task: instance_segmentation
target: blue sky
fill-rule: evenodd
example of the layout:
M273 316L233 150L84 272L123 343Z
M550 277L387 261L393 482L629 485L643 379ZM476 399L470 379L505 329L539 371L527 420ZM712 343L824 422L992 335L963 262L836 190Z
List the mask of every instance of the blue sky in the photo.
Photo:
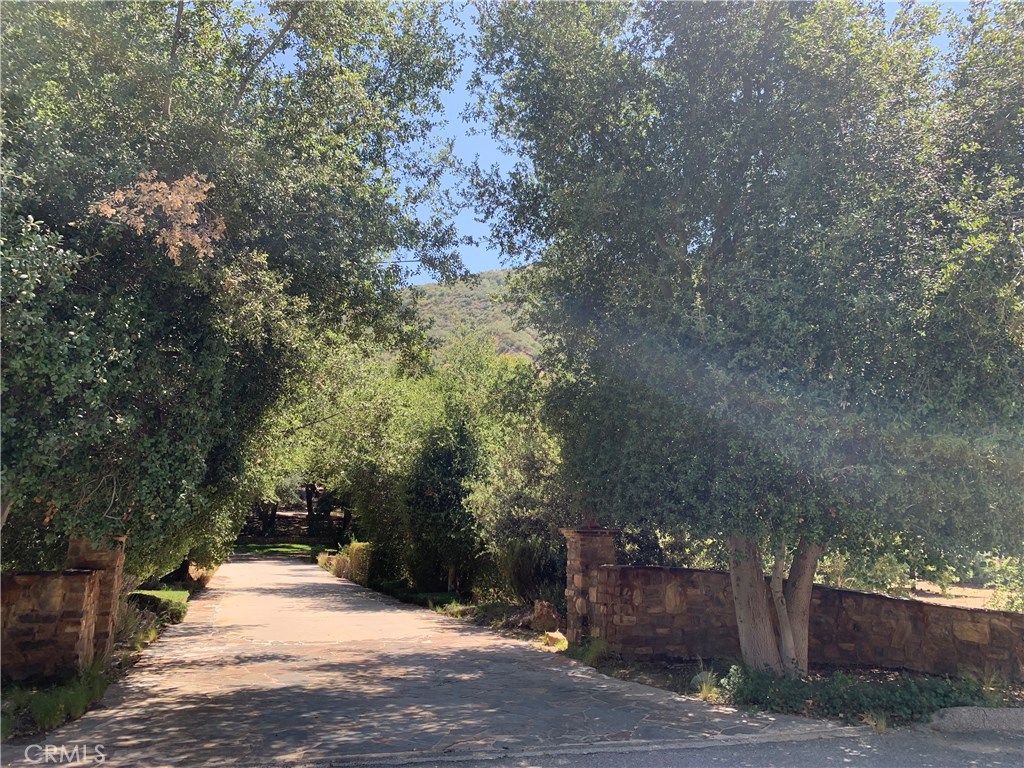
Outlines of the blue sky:
M462 64L462 69L453 89L442 96L446 126L440 134L453 140L455 155L468 164L478 158L482 166L489 167L496 163L505 168L510 167L516 159L505 154L485 131L484 126L471 124L463 119L462 114L470 99L468 84L474 66L469 49L476 31L476 13L472 5L467 3L461 9L459 15L466 38L467 51ZM488 227L475 219L472 209L462 211L454 220L462 236L470 236L480 244L473 246L465 246L460 250L463 260L469 271L478 272L502 268L497 251L487 246L486 239ZM432 281L432 277L426 274L413 276L411 282L419 284Z

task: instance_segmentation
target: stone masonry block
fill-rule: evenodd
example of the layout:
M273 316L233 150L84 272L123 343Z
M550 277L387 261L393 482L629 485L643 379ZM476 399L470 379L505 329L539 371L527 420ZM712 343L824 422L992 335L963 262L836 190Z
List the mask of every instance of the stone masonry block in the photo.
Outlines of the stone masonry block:
M956 638L963 641L985 645L989 643L990 636L989 625L972 621L958 621L953 624L953 633Z

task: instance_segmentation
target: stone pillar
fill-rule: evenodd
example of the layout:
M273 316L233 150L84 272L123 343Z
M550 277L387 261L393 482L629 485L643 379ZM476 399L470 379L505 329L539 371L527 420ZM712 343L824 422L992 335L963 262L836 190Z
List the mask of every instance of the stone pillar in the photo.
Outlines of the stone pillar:
M2 633L0 644L0 662L5 680L57 680L69 677L82 670L94 659L95 602L99 587L99 573L86 570L70 570L62 573L4 573L0 579L0 626Z
M560 529L567 540L567 638L570 643L578 644L590 637L592 593L592 589L596 594L597 585L596 570L600 565L616 565L616 543L617 529L589 527L574 529Z
M115 625L122 582L124 561L124 538L116 540L112 548L96 547L88 538L79 537L70 539L67 560L67 569L87 569L99 572L99 587L96 602L97 607L93 643L93 647L96 658L107 658L113 647Z

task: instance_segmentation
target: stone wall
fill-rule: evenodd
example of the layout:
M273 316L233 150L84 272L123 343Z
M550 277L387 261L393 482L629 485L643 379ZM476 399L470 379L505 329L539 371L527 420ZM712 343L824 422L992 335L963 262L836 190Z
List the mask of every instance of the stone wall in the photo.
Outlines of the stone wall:
M94 547L87 539L73 539L69 545L67 570L60 572L34 573L4 573L0 585L0 664L3 677L9 680L55 679L69 676L85 668L96 658L103 658L112 650L117 610L123 574L124 552L120 542L112 549Z
M568 540L567 588L568 638L577 644L588 637L603 638L611 650L633 658L739 658L740 652L729 576L725 573L673 568L639 568L614 565L614 532L599 529L563 530ZM812 597L809 646L810 662L876 666L952 675L995 673L1008 680L1024 681L1024 614L948 607L924 602L815 586Z
M5 678L13 680L37 679L66 677L80 671L92 661L95 654L94 641L100 578L100 572L87 570L70 570L60 573L41 573L3 574L0 586L0 620L2 624L2 640L0 644L0 664Z

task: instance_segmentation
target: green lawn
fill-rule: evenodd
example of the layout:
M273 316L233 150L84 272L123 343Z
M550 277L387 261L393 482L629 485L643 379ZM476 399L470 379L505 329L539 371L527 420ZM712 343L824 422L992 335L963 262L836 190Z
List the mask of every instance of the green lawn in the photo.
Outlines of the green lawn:
M305 544L301 543L283 544L244 544L236 545L234 550L235 554L275 554L302 557L308 559L312 557L316 552L321 551L325 548L323 544Z
M187 603L190 596L189 590L181 589L162 589L158 590L135 590L134 593L148 595L165 600L174 602Z

